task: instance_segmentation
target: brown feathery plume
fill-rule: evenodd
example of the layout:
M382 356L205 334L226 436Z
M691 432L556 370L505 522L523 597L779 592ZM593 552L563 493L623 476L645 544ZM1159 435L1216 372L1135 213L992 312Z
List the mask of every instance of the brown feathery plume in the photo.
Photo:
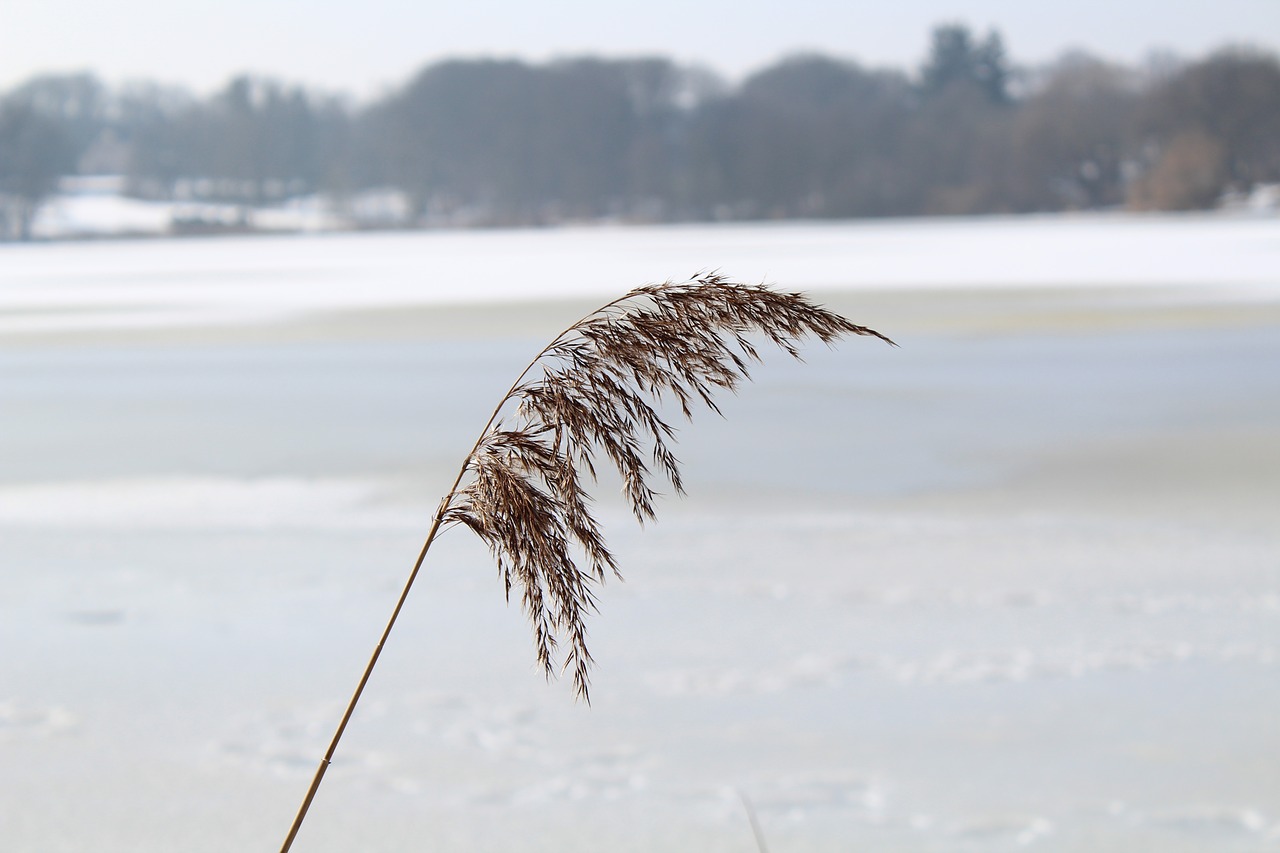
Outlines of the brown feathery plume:
M691 281L639 287L570 327L541 351L501 402L463 468L471 483L449 495L443 514L444 522L466 525L490 546L508 593L519 586L524 610L532 623L538 661L551 676L559 638L569 641L563 668L572 670L576 694L587 700L590 657L585 641L585 616L594 609L593 586L618 569L590 512L582 477L596 478L595 459L603 456L617 470L632 511L640 522L654 519L654 470L678 493L683 492L679 465L669 446L675 432L656 410L664 399L674 399L687 419L699 402L715 411L714 392L735 389L761 355L747 336L762 335L797 359L800 340L811 335L828 344L847 334L881 336L795 294L728 282L709 274ZM513 408L513 425L506 427L500 417ZM575 560L575 548L586 560Z
M617 470L629 506L640 523L654 519L655 475L683 494L679 463L670 448L675 432L658 412L664 402L674 401L687 419L699 403L718 413L714 393L735 390L761 358L752 337L765 339L799 360L801 341L811 336L829 345L845 335L873 336L893 345L888 338L809 301L803 294L776 291L766 286L733 283L714 273L684 282L641 286L596 310L562 332L530 362L494 410L439 508L413 569L309 789L281 852L289 849L433 540L445 526L462 525L479 535L493 554L508 597L518 587L521 605L532 625L537 660L549 677L555 673L557 646L567 640L563 669L572 670L576 695L589 702L588 677L592 660L586 645L586 616L595 610L595 587L618 568L591 510L583 479L595 481L600 458Z

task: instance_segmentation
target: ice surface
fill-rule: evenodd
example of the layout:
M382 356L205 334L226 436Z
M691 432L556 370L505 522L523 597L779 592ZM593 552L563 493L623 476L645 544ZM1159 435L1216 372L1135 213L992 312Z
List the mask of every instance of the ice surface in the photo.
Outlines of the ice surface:
M771 359L718 418L702 417L679 433L690 497L662 501L659 523L641 531L606 490L598 505L628 581L606 586L593 628L594 706L574 705L567 684L542 682L517 608L506 606L485 549L459 531L438 540L294 850L579 851L738 851L754 849L744 794L774 851L1268 851L1280 844L1280 488L1280 246L1275 220L1160 217L383 235L0 246L0 849L7 851L227 851L278 845L425 533L425 523L493 402L532 353L595 298L712 264L737 277L823 290L825 302L896 337L901 350L858 339L794 365Z
M267 322L306 313L363 308L554 298L607 298L636 285L717 269L734 278L800 289L1112 286L1211 286L1218 294L1273 298L1280 292L1280 219L1189 216L1119 217L1093 216L1080 218L943 220L812 224L567 228L538 231L486 231L362 234L0 246L0 333Z

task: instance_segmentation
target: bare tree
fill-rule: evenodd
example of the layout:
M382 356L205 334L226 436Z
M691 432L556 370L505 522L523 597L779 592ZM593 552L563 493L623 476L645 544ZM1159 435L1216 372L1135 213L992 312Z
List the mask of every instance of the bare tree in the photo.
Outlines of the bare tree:
M30 238L32 220L42 201L56 188L59 178L73 169L75 158L73 142L63 125L28 103L7 101L0 104L0 236L25 240Z

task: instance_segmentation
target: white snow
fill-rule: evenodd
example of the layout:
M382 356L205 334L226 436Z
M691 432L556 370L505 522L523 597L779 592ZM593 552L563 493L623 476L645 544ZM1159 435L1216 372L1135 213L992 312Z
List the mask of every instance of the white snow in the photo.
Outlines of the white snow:
M612 296L640 283L683 278L716 269L736 279L807 290L890 288L978 288L1100 286L1213 288L1216 298L1276 298L1280 293L1280 219L1209 216L1094 216L763 225L565 228L539 231L474 231L242 237L0 246L0 333L83 329L255 323L294 317L307 312L520 299Z
M355 479L270 477L246 479L207 476L137 478L8 485L0 484L0 527L11 526L64 529L186 530L285 529L315 530L399 528L411 527L428 514L422 507L404 508L389 507L378 501L380 486L376 481Z

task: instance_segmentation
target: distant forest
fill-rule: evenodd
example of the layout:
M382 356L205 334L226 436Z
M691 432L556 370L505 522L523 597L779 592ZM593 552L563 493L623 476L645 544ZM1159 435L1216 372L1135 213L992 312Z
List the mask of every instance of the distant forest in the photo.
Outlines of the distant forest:
M1280 62L1274 54L1247 48L1224 49L1199 60L1124 67L1076 53L1040 69L1012 65L1000 36L951 25L935 28L923 65L911 71L866 68L850 60L817 55L790 57L731 86L707 70L660 59L569 59L539 64L501 60L453 60L430 65L394 91L365 103L254 77L240 77L204 99L157 84L108 88L90 74L39 77L0 95L0 236L23 238L36 208L69 175L119 175L129 196L158 200L196 200L256 208L319 195L356 226L529 225L582 221L648 222L964 214L1119 208L1170 210L1204 208L1280 179Z

